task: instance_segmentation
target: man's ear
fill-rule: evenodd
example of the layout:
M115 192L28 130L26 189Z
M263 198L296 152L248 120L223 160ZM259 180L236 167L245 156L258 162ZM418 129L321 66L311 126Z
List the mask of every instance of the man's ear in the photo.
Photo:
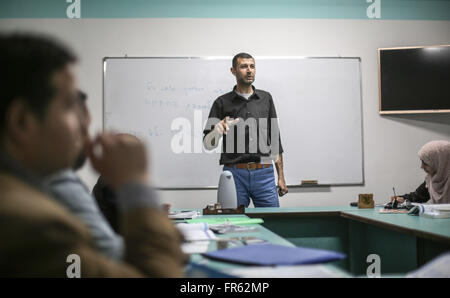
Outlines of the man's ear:
M28 105L22 99L18 98L13 100L8 109L6 113L6 123L5 135L12 141L21 145L26 144L35 132L38 126L38 122L37 115L31 111Z
M231 68L230 69L231 73L235 76L236 76L236 71L234 67L233 67Z

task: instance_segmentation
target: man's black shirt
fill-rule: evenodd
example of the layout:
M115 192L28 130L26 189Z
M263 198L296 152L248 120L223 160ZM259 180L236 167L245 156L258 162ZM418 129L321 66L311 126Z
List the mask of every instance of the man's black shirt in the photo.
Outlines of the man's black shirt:
M261 157L280 154L283 152L278 126L278 121L276 112L272 97L268 92L262 90L256 89L252 86L254 92L247 100L236 93L236 85L231 92L222 95L215 100L212 106L204 131L204 137L215 128L213 126L226 117L235 118L240 118L239 122L231 128L223 138L222 151L220 160L220 164L257 162L261 162ZM278 142L271 141L271 136L275 137L278 136ZM242 142L243 138L240 134L245 132L245 144ZM277 145L278 144L278 152L274 152L273 147ZM231 145L227 146L227 137L229 142L233 138ZM238 138L242 141L238 143Z

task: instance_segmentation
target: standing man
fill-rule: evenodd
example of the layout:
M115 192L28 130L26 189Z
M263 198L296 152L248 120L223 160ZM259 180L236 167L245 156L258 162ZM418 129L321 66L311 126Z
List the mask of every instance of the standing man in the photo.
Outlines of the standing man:
M248 207L251 198L255 207L279 207L279 203L272 162L274 160L278 176L278 194L283 197L288 191L284 177L282 156L283 150L280 137L276 112L272 97L268 92L257 89L253 86L256 71L254 58L246 53L239 53L233 58L231 72L236 78L237 84L232 91L217 98L212 106L204 132L204 145L206 149L211 150L217 147L222 136L223 140L220 164L224 166L223 170L232 172L237 190L238 204Z

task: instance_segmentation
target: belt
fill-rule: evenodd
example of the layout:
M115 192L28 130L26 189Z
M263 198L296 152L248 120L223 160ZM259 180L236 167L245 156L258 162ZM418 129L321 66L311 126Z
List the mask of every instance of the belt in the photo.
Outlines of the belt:
M242 169L246 169L251 170L258 169L267 168L271 166L271 164L264 164L252 162L250 163L245 163L229 164L225 164L225 166L235 168Z

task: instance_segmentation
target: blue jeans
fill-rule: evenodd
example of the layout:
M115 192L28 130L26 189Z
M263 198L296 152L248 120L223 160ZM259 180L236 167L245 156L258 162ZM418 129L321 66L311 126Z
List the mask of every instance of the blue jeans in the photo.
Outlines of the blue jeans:
M237 169L232 167L224 166L222 170L229 170L233 175L237 193L238 206L242 205L249 206L251 198L255 207L279 207L279 203L276 184L275 181L273 166L272 165L266 168L250 170L246 169Z

